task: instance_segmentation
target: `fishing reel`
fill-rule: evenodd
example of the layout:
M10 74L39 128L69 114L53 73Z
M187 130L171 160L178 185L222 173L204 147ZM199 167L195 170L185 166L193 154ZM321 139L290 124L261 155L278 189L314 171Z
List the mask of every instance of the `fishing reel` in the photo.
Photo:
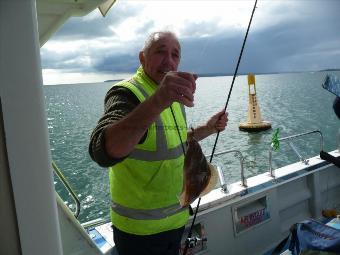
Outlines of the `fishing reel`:
M202 244L207 241L207 239L205 236L204 238L200 238L196 236L197 237L190 237L186 239L186 244L190 250L190 248L193 248L197 246L197 245Z

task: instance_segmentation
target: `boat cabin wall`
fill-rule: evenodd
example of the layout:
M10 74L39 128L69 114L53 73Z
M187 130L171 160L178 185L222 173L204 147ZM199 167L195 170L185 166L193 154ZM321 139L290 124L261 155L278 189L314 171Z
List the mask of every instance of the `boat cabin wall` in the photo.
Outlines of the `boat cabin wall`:
M8 165L7 153L5 141L4 128L3 123L1 103L1 98L0 100L0 164L0 229L2 230L0 233L0 254L6 254L17 255L21 254L19 235L17 226L16 215L13 197L13 193L10 176Z
M336 205L340 206L340 180L339 169L333 165L323 165L316 168L310 171L303 171L302 174L270 185L261 187L256 191L221 202L220 200L216 202L212 201L208 207L199 213L195 225L200 224L202 231L207 239L205 243L206 249L201 253L215 255L221 254L238 255L250 254L255 255L260 255L264 254L274 247L288 235L290 227L295 223L311 218L320 218L322 209L331 208Z
M6 140L6 154L8 165L5 169L10 173L18 230L22 253L26 255L34 255L41 254L41 251L47 251L51 255L61 255L62 251L56 201L51 164L51 160L45 106L42 83L42 73L40 59L40 49L37 26L36 0L6 0L0 2L0 75L1 79L0 94L2 109L3 126L5 138L1 140L3 145ZM8 252L0 254L12 254Z

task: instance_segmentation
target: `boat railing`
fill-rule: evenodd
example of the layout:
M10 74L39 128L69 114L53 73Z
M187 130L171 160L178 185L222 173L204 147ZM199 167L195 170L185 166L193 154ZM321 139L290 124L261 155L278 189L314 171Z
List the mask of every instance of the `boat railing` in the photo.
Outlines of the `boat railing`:
M292 140L296 138L312 134L317 133L320 135L320 151L323 151L323 143L324 145L323 139L323 135L321 131L319 130L314 130L312 131L311 131L294 135L278 139L279 142L287 141L289 145L298 157L301 162L307 165L309 163L307 159L303 158L303 157L299 152L293 143ZM269 173L272 178L275 178L275 176L272 165L272 154L273 148L274 147L270 146L269 153Z
M239 150L231 149L233 150L228 150L214 153L214 156L219 156L231 153L235 153L235 156L239 159L240 163L240 168L241 184L243 187L247 187L247 182L245 177L244 168L244 158L242 154ZM221 187L224 192L228 192L227 187L222 170L220 167L217 167L217 169L220 181ZM207 158L210 158L211 156L212 155L208 155Z
M75 218L78 218L80 211L80 200L79 200L77 195L70 185L65 177L54 161L52 161L52 166L54 171L65 187L73 199L75 203L75 212L73 212Z

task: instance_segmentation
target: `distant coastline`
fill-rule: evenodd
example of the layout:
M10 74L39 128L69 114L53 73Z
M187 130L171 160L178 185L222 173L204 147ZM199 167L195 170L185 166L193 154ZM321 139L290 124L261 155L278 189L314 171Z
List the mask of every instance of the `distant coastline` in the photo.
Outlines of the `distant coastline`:
M340 71L340 69L338 68L334 68L330 69L327 69L319 70L319 72L328 71Z
M114 79L112 80L106 80L103 82L118 82L124 79Z
M340 68L330 68L328 69L315 70L297 71L278 72L259 73L253 72L251 73L253 73L257 75L277 74L299 73L310 72L325 72L340 71ZM198 77L210 77L229 76L233 76L233 73L197 73ZM124 79L114 79L112 80L106 80L103 82L118 82ZM244 73L240 73L236 74L239 76L242 75L246 75L251 72L246 72Z
M253 73L257 75L276 74L284 74L295 73L314 72L327 72L336 71L340 71L340 68L330 68L328 69L314 70L296 71L278 72L262 72L264 73L250 72L239 73L237 74L238 76L243 75L248 75L249 73ZM234 74L232 73L202 73L197 75L200 77L209 77L226 76L231 76Z

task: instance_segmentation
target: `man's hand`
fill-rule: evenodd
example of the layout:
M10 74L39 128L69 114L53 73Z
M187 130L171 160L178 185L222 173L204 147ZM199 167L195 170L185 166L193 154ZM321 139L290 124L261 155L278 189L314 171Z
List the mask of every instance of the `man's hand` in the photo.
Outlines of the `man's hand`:
M223 110L214 115L208 120L206 124L202 125L199 126L194 129L194 131L190 130L188 132L188 137L190 137L194 136L196 140L200 141L201 140L219 131L223 131L225 128L227 124L228 120L228 113L227 113Z
M217 132L225 130L228 120L228 113L223 110L214 115L207 121L206 126L208 130L210 130L211 133L217 133Z
M188 107L194 107L194 95L196 88L196 83L197 75L195 74L184 72L170 71L165 75L158 88L154 95L156 101L158 106L164 109L170 106L175 101L180 103Z

